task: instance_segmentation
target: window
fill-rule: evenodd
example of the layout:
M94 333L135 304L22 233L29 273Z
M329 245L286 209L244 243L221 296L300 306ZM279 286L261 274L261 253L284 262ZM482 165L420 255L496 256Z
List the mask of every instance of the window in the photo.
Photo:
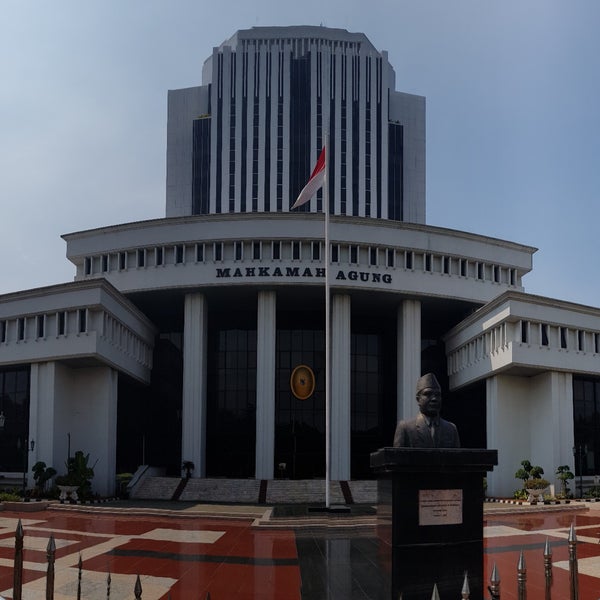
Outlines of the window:
M544 346L548 346L549 344L548 329L548 325L546 324L541 324L541 344Z
M369 264L372 266L377 266L378 264L378 248L374 247L370 247L369 250Z
M331 263L339 263L339 246L338 244L335 244L331 245Z
M292 242L292 260L300 260L301 256L301 243L297 241L293 241L295 242Z
M36 329L37 337L39 338L43 338L45 334L45 316L43 315L38 315L36 318Z
M321 254L320 249L320 243L318 242L312 242L312 260L315 261L319 261L321 257L320 254Z
M281 242L279 241L276 241L272 242L272 259L275 260L280 260L281 256Z
M78 312L78 329L79 333L85 333L87 330L87 309L79 309Z
M127 253L125 252L120 252L119 255L119 269L124 271L127 267Z
M174 249L175 253L175 263L178 264L183 264L184 262L184 253L185 247L181 244L177 244Z
M92 271L92 261L90 257L86 257L84 260L84 271L85 275L90 275Z
M252 244L253 260L261 260L262 250L262 246L261 242L255 240Z
M213 257L214 261L222 261L223 259L223 243L221 242L215 242L213 245Z
M578 340L578 350L581 351L585 351L585 336L583 331L579 330L578 330L577 334Z
M467 276L467 261L464 259L460 259L459 265L460 269L460 276L465 277Z
M500 267L496 265L493 268L494 283L500 283L501 281L501 274Z
M389 247L386 251L386 263L388 267L394 267L395 265L395 253L394 249L390 248Z
M139 267L143 267L145 266L146 258L146 253L144 249L138 249L137 252L137 266Z
M65 335L66 333L66 313L63 311L58 313L57 317L58 321L58 325L57 330L58 335Z
M446 256L444 256L443 259L443 273L446 274L450 274L450 258Z
M5 343L7 340L7 325L6 321L1 321L0 324L0 342Z
M25 339L25 318L23 317L17 319L17 339L21 341Z
M354 245L349 246L350 256L350 264L358 264L358 246Z
M529 322L527 321L521 321L521 342L524 343L529 343Z
M411 270L413 269L413 253L411 252L406 252L405 255L405 268Z
M104 254L106 255L102 255L101 264L102 272L107 272L109 269L109 255Z
M478 264L477 262L477 278L481 280L485 279L484 278L484 264L479 262Z
M157 247L155 251L155 264L158 266L163 265L164 260L163 249L162 247Z
M510 269L510 285L512 286L516 285L516 270L514 269Z
M243 242L239 241L235 241L237 242L234 242L234 259L237 261L241 261L243 258Z
M567 342L568 332L567 328L561 326L560 331L560 345L561 349L566 349L567 347Z
M432 271L432 255L428 253L426 254L425 255L425 271L430 272Z
M204 260L204 244L196 244L196 262L203 262Z

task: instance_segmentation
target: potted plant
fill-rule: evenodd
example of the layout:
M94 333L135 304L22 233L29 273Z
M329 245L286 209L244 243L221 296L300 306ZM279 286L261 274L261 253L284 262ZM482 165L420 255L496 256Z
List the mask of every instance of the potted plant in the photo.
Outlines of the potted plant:
M521 467L515 474L515 478L521 479L523 482L523 489L528 493L528 501L533 502L537 500L542 501L545 490L549 487L549 482L541 477L544 473L543 467L532 465L529 460L523 460L521 463Z
M571 496L568 484L568 480L574 479L575 475L570 471L570 467L567 465L562 465L557 468L555 473L557 477L561 483L561 490L560 495L563 499L567 499Z
M35 482L36 482L36 494L39 499L44 495L47 483L58 472L52 467L47 467L46 463L42 461L38 461L33 465L32 470Z
M68 498L73 501L77 501L80 497L85 498L91 495L91 480L94 476L94 469L88 465L89 461L89 454L85 455L82 451L77 451L74 456L69 458L66 464L67 470L66 475L58 476L55 481L61 493L59 498L62 502Z
M182 465L182 470L185 470L185 477L186 479L190 479L191 475L195 468L195 464L191 461L184 461Z

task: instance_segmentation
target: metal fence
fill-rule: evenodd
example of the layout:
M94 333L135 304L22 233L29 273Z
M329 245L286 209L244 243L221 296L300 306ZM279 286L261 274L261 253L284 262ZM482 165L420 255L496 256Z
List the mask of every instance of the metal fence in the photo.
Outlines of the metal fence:
M577 555L577 540L573 523L570 528L568 537L569 573L569 600L579 600L578 560ZM552 563L552 551L547 537L543 552L545 584L545 591L544 600L552 600L552 586L553 582ZM523 551L521 551L517 566L517 600L527 600L527 570ZM488 586L489 600L501 600L500 585L500 576L494 563ZM461 600L470 600L470 594L468 576L465 574L461 595ZM434 584L431 600L442 600L437 589L437 585ZM562 590L557 597L560 600L567 600ZM398 599L402 600L402 593Z
M22 600L23 576L23 558L24 532L20 519L15 532L15 544L13 586L13 600ZM579 600L577 542L574 524L570 528L568 537L569 573L569 600ZM54 600L55 574L55 556L56 548L54 538L51 534L46 549L47 560L46 579L46 600ZM543 553L544 561L545 587L544 600L552 600L552 586L553 582L552 563L552 552L547 538ZM527 600L527 570L524 556L521 550L517 566L517 600ZM489 600L501 600L500 585L500 576L494 563L488 586ZM78 565L77 600L81 600L83 561L80 554ZM468 574L465 574L461 595L461 600L470 600L470 595ZM142 584L138 574L133 589L134 599L142 599ZM106 582L106 599L111 600L111 574L108 572ZM440 598L436 585L434 584L431 600L453 600ZM207 592L203 600L210 600L211 594ZM566 600L562 591L560 600ZM401 593L398 600L402 600Z
M15 533L15 545L13 577L13 600L22 600L23 594L23 560L24 532L20 518ZM54 538L51 534L46 549L47 562L46 575L46 587L45 596L46 600L54 600L55 576L55 559L56 547ZM82 587L83 561L80 554L78 563L77 600L82 600ZM143 591L140 576L137 574L133 589L133 593L136 600L144 598L142 595ZM111 574L108 572L106 580L106 599L110 600L111 596ZM203 600L210 600L211 597L208 591Z

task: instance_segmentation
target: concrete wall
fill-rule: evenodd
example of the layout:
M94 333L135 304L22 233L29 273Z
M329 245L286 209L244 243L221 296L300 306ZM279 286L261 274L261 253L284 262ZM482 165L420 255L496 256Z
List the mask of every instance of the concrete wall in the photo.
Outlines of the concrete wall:
M114 493L116 461L117 387L118 373L109 367L96 367L74 368L55 362L32 365L31 387L30 438L37 440L31 464L38 460L42 460L62 474L66 473L66 465L69 449L69 434L71 457L78 449L90 455L90 466L94 466L95 474L92 484L93 491L108 497Z

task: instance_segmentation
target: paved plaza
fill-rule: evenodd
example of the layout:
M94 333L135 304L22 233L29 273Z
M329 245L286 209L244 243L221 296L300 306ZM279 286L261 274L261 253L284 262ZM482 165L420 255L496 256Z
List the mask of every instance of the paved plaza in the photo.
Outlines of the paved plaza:
M373 517L354 515L347 517L319 517L273 522L269 507L193 505L174 510L165 506L161 508L95 508L88 511L66 509L31 512L0 511L0 597L12 599L14 534L20 517L25 533L23 600L45 599L46 547L51 534L56 542L56 600L71 600L77 598L78 560L83 559L82 596L85 600L105 599L107 574L111 579L111 599L133 598L136 576L141 577L143 600L204 600L208 591L212 600L235 599L309 600L336 599L389 599L390 560L386 547L376 538ZM500 574L502 600L516 600L516 564L523 549L527 567L528 599L544 598L543 549L547 538L552 549L554 566L553 598L567 599L569 581L567 535L573 521L577 531L581 600L597 600L600 594L600 511L595 504L572 504L559 510L536 510L532 507L486 506L484 573L488 576L495 563Z

